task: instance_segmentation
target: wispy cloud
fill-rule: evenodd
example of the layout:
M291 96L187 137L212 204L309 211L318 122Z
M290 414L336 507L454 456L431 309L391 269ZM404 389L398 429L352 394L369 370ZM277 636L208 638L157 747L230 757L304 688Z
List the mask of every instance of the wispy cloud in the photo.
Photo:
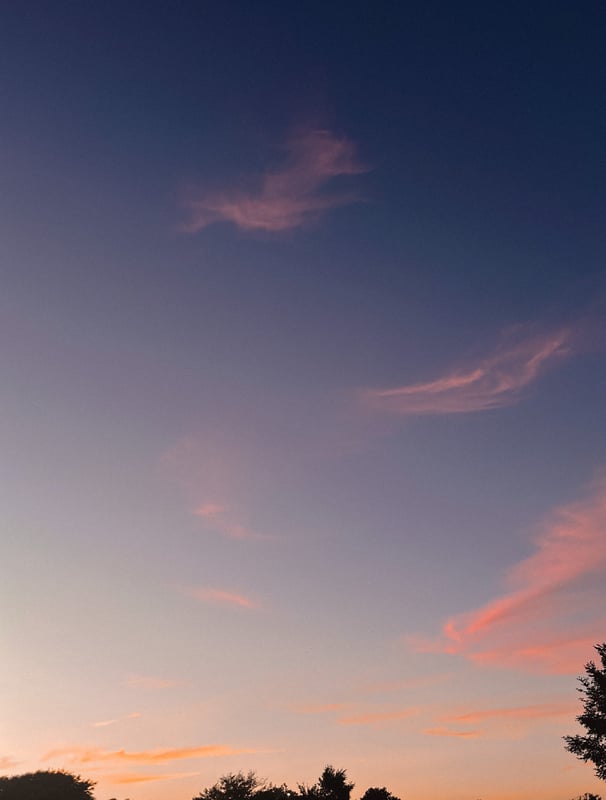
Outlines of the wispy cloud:
M42 761L55 761L62 758L72 763L81 765L110 762L115 763L128 762L146 764L162 764L178 760L210 758L254 753L256 750L246 749L237 749L223 745L208 745L195 747L151 750L145 751L106 750L101 748L89 748L76 746L57 749L48 752L43 756Z
M8 756L0 756L0 769L4 770L8 770L18 766L20 762L17 761Z
M454 617L445 622L442 635L437 641L416 641L416 649L421 650L463 654L477 664L522 667L541 672L575 672L603 627L602 600L598 597L606 567L606 480L601 478L594 485L586 499L558 508L541 528L533 553L513 567L506 577L506 584L510 589L477 609ZM579 611L585 621L581 629L578 618Z
M408 708L395 711L385 712L370 712L344 717L338 720L339 724L344 725L379 725L408 718L418 713L418 709L414 708Z
M598 639L602 637L603 621L598 620L591 633L581 636L576 635L574 630L563 636L550 634L538 636L529 635L517 644L497 646L468 654L469 659L478 666L494 666L503 668L526 669L531 671L558 674L572 674L579 671L579 666L586 662L592 654L593 646Z
M140 718L141 714L138 712L132 712L132 713L116 718L92 723L92 727L98 728L107 727L115 724L121 721L131 719Z
M196 516L204 520L210 528L228 538L240 540L266 540L274 537L258 533L234 519L232 514L223 506L217 503L207 502L197 507L193 513Z
M515 342L510 335L492 354L469 364L452 370L430 382L407 384L395 387L365 390L361 394L363 401L378 410L406 415L424 415L453 414L491 410L511 405L517 402L525 389L545 372L572 354L572 335L569 329L563 328L549 333L529 335L523 328L516 331Z
M464 739L477 738L482 735L482 732L478 730L467 731L455 730L444 727L436 727L432 728L424 729L423 733L427 735L443 737L464 738Z
M361 199L356 192L327 190L327 186L336 178L361 174L368 169L358 161L354 144L346 138L338 137L328 130L311 130L294 136L286 146L286 157L282 166L258 176L245 188L234 188L216 192L204 191L191 192L185 203L189 218L182 228L184 232L195 233L217 222L229 222L246 231L280 232L299 228L318 218L330 209L350 204Z
M145 783L181 779L189 777L194 777L202 774L196 770L192 772L168 773L160 774L132 773L119 773L106 776L107 781L113 784L119 784L123 785L141 783Z
M201 602L216 605L246 609L253 609L258 608L258 603L249 597L244 595L225 590L207 587L190 587L184 591L189 596Z
M542 704L518 707L484 709L445 717L446 721L468 724L472 724L492 719L536 720L561 716L570 716L576 709L576 704L570 703L554 703L552 704Z
M150 676L134 674L127 677L126 682L129 687L150 690L157 690L171 688L179 685L179 681L155 676Z

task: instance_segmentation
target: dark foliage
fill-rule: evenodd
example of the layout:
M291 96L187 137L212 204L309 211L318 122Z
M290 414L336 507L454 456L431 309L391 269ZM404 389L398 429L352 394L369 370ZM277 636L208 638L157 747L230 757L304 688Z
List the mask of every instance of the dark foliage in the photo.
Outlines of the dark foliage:
M363 796L362 796L361 800L398 800L400 799L393 795L384 787L380 788L372 787L367 789Z
M253 771L245 775L241 772L236 774L230 773L221 777L218 782L211 787L205 789L193 800L251 800L261 785L261 783Z
M205 789L193 800L287 800L295 795L285 785L279 786L268 784L258 778L252 770L246 774L240 772L235 774L231 773L221 777L218 782L211 787Z
M351 792L354 787L354 783L347 783L347 776L345 770L337 770L328 764L324 770L317 783L310 787L303 785L299 785L299 792L302 797L311 800L350 800L350 796Z
M578 690L583 697L584 711L577 718L578 722L586 729L587 735L565 736L566 749L585 762L592 761L597 777L606 781L606 642L595 646L602 665L601 669L592 661L585 665L586 675L578 678L581 686Z
M10 777L4 776L0 778L0 800L93 800L93 792L94 782L86 780L63 771L39 771Z
M601 796L598 795L593 793L585 793L582 795L577 796L579 797L573 798L573 800L602 800Z

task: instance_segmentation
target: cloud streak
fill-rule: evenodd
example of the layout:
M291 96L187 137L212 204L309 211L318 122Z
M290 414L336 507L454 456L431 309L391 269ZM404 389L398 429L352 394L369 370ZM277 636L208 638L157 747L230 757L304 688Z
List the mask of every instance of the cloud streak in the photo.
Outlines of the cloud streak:
M228 607L246 609L253 609L258 608L258 604L252 599L244 595L225 590L207 587L192 587L185 590L186 594L194 599L204 603Z
M437 415L475 412L501 408L517 403L524 390L544 373L572 354L572 335L570 330L564 328L547 334L523 335L517 334L517 342L505 341L490 355L473 363L453 370L429 382L408 384L390 388L364 390L361 395L363 402L378 410L403 415Z
M247 749L236 749L223 745L208 745L198 747L163 749L144 751L106 750L101 748L71 747L56 749L48 752L42 757L42 761L54 761L65 757L69 762L82 765L108 762L113 763L163 764L178 760L210 758L255 753L255 750Z
M106 720L100 721L92 723L92 727L98 728L107 727L115 724L123 720L133 719L141 717L141 714L138 712L134 712L117 718Z
M158 774L154 775L143 773L120 773L107 776L107 780L114 784L126 785L130 784L143 783L172 780L198 776L201 772L194 771L192 772L170 773Z
M274 233L296 229L315 221L329 210L359 201L359 195L351 191L343 192L328 191L327 186L336 178L359 175L369 170L358 161L354 144L346 138L340 138L327 130L311 130L294 136L286 145L286 160L280 168L268 171L256 178L252 186L214 192L200 191L191 193L185 204L189 218L182 226L183 232L194 234L215 223L228 222L247 232L260 231Z
M448 721L466 724L472 724L492 719L536 720L561 716L570 716L576 709L576 704L568 703L544 704L518 707L486 709L449 716L444 719Z
M603 627L599 590L606 568L606 479L600 478L585 499L563 506L555 511L541 528L534 547L534 552L511 569L505 579L506 591L475 610L448 619L443 626L442 636L436 641L416 641L416 650L462 654L478 665L513 667L548 673L575 672ZM587 621L583 629L579 629L577 616L580 609Z

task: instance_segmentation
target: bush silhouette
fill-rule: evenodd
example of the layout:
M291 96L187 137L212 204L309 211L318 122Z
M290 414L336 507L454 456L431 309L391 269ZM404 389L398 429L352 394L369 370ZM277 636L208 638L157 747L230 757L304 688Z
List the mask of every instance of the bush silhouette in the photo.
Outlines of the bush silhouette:
M0 778L0 800L93 800L93 793L94 781L84 780L65 771L38 771L10 777L4 776Z

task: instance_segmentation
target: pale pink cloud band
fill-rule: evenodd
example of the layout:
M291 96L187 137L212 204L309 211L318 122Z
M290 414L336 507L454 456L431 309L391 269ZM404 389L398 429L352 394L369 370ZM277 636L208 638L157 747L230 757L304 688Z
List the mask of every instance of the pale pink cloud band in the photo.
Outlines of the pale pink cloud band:
M199 190L190 192L184 204L189 217L182 227L185 233L196 233L215 223L228 222L245 231L280 232L299 228L317 219L329 210L359 201L361 196L355 191L335 191L327 187L334 179L361 174L368 169L357 160L355 144L343 137L338 137L328 130L312 130L293 136L286 146L286 158L282 166L258 176L252 188L233 188L217 191Z
M363 401L378 410L406 415L449 414L483 411L504 407L516 403L525 389L545 372L572 354L571 333L567 328L545 334L518 336L516 342L504 342L490 355L466 366L449 372L445 375L429 382L407 384L389 388L365 390L362 394Z

